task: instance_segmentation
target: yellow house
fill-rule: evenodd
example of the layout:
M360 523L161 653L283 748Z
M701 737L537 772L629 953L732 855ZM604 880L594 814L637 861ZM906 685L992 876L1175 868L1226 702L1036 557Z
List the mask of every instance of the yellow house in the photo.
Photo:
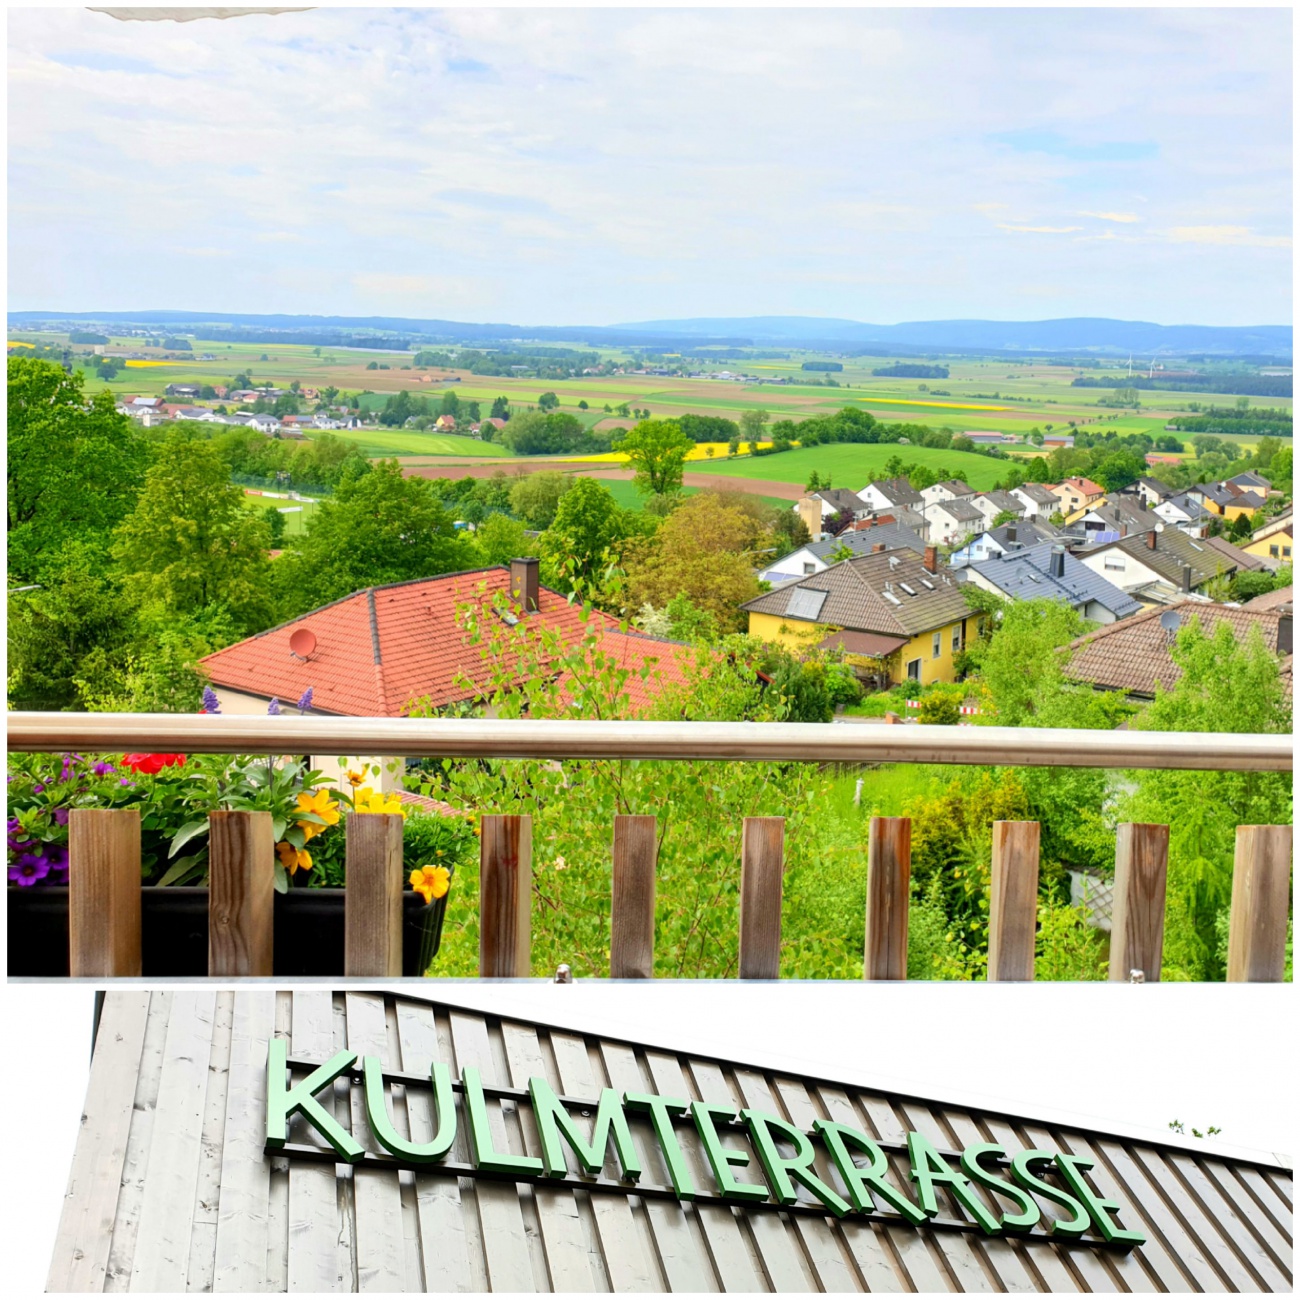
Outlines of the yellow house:
M1254 533L1249 542L1240 545L1240 549L1263 560L1267 567L1276 569L1292 562L1293 532L1292 519L1289 515L1272 521Z
M937 564L935 547L927 547L924 558L907 549L849 558L818 573L782 585L745 604L750 634L798 652L814 649L840 649L861 676L897 684L909 680L924 684L955 681L955 656L977 633L979 616L969 608L954 575Z

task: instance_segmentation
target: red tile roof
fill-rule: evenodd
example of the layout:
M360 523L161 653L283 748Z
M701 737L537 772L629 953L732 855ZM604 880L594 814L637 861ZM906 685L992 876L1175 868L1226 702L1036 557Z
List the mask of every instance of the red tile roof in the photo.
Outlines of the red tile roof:
M510 571L504 566L366 589L205 657L200 663L214 685L269 699L274 696L289 705L312 687L314 711L342 716L401 716L413 701L425 699L438 706L474 698L480 693L455 681L460 673L479 679L487 677L480 646L470 645L468 633L457 625L456 604L475 600L488 607L496 593L510 593ZM549 588L539 588L539 610L530 617L576 641L591 624L601 629L601 649L622 667L637 669L627 680L629 712L639 712L666 684L684 682L685 648L634 632L619 632L617 620L597 611L584 626L580 608ZM290 635L306 627L316 636L316 646L305 660L290 653ZM638 670L648 662L652 670L643 681Z

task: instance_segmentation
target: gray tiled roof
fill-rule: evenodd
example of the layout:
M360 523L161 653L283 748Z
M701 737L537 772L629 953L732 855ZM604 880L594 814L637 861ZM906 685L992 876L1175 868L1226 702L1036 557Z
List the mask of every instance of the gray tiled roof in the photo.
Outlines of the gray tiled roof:
M889 550L904 548L923 554L925 547L923 540L912 530L897 524L880 524L867 529L847 531L834 538L800 547L797 551L806 551L824 562L838 549L848 545L857 555L870 554L875 546L882 544ZM769 567L778 569L782 562L778 560Z
M1163 526L1164 522L1160 516L1142 506L1137 498L1116 495L1092 507L1088 513L1097 516L1106 523L1115 525L1117 531L1144 531Z
M1031 500L1040 505L1055 505L1059 504L1056 496L1041 484L1033 483L1026 483L1016 490L1022 491Z
M935 485L936 486L943 487L954 493L957 497L962 497L974 495L974 489L962 480L958 479L949 479Z
M921 494L911 486L909 480L904 477L897 477L889 480L874 480L867 486L874 487L886 496L892 504L903 505L915 503L922 500Z
M1008 491L995 489L978 494L994 505L998 512L1007 511L1020 515L1024 513L1025 507L1023 502L1011 495Z
M1141 611L1142 606L1138 601L1083 564L1067 551L1064 555L1064 572L1060 578L1050 576L1050 556L1056 543L1046 542L1036 546L1011 551L1001 556L972 564L970 568L1014 599L1047 598L1061 600L1077 608L1096 601L1120 619Z
M857 494L848 489L822 489L812 494L831 505L838 511L847 510L858 511L864 509L864 504Z
M1009 523L987 530L984 535L995 541L1004 548L1028 548L1054 539L1060 534L1060 530L1049 524L1037 521L1020 520L1015 523Z
M842 561L817 574L781 586L741 606L748 611L862 631L914 635L936 629L967 616L970 611L957 579L944 568L933 574L924 569L922 559L909 550L899 550ZM800 590L827 593L816 617L798 614ZM791 599L796 599L796 609L791 609Z
M1182 571L1184 564L1192 569L1192 588L1199 587L1220 573L1230 573L1242 566L1201 539L1192 539L1176 528L1166 528L1159 533L1147 532L1131 535L1114 542L1091 548L1086 554L1095 555L1116 547L1142 562L1176 588L1182 586ZM1155 549L1150 548L1149 539L1154 536L1156 543Z
M985 519L984 514L966 500L958 498L934 503L936 508L941 508L952 518L960 522L979 523Z

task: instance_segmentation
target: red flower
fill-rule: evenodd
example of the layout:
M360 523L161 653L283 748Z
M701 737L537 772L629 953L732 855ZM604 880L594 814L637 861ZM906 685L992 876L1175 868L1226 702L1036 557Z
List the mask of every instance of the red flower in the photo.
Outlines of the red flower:
M123 756L122 765L142 774L156 775L165 767L185 764L187 755L183 754L167 754L130 753Z

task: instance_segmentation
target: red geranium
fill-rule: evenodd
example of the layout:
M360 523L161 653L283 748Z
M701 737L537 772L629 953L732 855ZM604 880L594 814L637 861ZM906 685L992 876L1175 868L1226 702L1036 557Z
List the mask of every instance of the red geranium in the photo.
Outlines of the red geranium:
M162 753L130 753L123 756L122 765L142 774L155 775L165 767L175 765L183 765L186 761L186 754Z

